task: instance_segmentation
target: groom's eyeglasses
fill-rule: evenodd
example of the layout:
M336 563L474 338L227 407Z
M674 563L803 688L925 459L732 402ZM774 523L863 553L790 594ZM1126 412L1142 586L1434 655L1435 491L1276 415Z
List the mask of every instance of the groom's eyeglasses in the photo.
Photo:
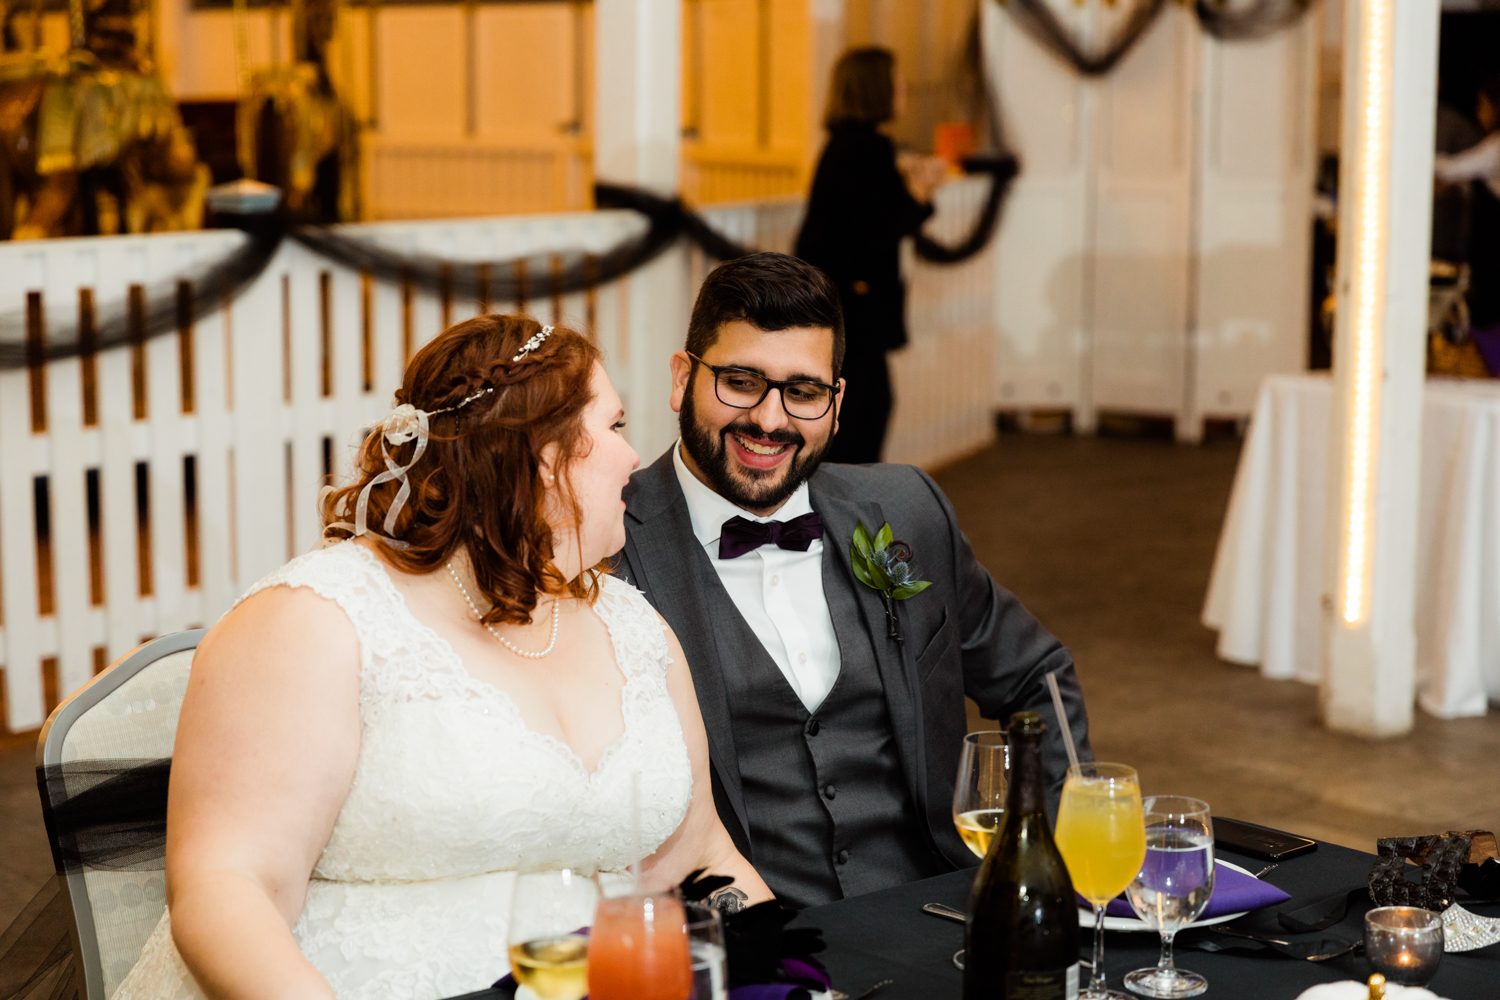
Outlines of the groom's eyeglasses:
M769 379L755 372L733 367L711 365L690 352L685 352L695 362L702 365L713 373L716 397L725 405L741 409L752 409L758 406L773 388L779 390L784 410L791 417L803 420L819 419L829 412L837 392L836 386L805 380L780 381Z

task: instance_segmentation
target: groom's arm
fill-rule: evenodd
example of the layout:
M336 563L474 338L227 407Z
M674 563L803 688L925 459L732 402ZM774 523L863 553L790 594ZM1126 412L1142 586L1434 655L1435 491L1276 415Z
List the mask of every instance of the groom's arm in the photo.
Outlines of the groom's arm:
M955 513L945 494L929 476L919 472L942 512L947 531L953 591L945 596L951 613L957 612L965 694L976 702L983 716L1007 726L1010 715L1018 711L1035 711L1047 721L1049 731L1044 741L1044 765L1050 806L1054 810L1067 769L1067 758L1045 678L1048 673L1055 673L1080 758L1094 759L1089 745L1087 715L1070 651L1031 614L1014 594L1000 587L975 556L971 545L959 527Z

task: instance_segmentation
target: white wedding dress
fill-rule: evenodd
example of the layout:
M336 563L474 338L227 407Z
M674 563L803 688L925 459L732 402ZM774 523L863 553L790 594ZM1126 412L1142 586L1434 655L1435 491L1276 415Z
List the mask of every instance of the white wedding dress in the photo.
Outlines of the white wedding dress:
M506 930L514 871L539 866L622 872L632 861L632 775L637 775L642 851L652 853L682 822L692 794L691 768L674 703L664 681L670 659L662 623L638 590L606 575L595 609L607 627L625 683L622 692L624 731L590 774L566 743L529 729L508 694L471 676L446 640L414 617L377 558L362 546L346 542L298 557L250 589L246 597L273 585L304 586L337 603L352 622L361 645L361 745L351 789L313 874L294 938L342 1000L435 1000L485 988L508 971ZM169 914L165 914L113 1000L186 1000L203 997L172 943Z

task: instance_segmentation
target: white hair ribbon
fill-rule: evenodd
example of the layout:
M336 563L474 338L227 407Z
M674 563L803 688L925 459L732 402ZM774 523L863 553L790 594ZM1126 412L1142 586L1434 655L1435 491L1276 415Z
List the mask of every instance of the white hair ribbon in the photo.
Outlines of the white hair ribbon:
M495 389L491 385L471 394L455 405L434 411L425 411L407 403L402 404L371 430L380 432L383 456L386 468L375 476L362 488L356 502L353 523L337 522L325 526L325 536L330 529L347 529L356 538L370 531L367 524L369 497L374 487L390 481L400 481L400 487L383 521L381 534L385 543L399 549L409 548L409 544L394 537L398 517L410 497L409 471L425 453L429 436L429 417L458 410ZM413 453L405 464L398 464L391 455L391 448L413 440L417 441ZM325 492L333 487L324 487Z

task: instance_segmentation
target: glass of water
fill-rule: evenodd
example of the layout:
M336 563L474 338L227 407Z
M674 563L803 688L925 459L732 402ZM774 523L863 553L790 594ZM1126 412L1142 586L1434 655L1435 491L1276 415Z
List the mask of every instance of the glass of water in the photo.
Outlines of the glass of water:
M1180 998L1197 996L1207 989L1207 980L1202 975L1174 967L1173 940L1177 931L1200 916L1211 897L1214 881L1214 840L1209 806L1199 799L1177 796L1153 796L1144 801L1146 856L1141 870L1125 891L1136 915L1160 933L1163 947L1157 967L1133 971L1124 978L1128 990L1151 998Z
M719 911L704 903L685 902L687 928L691 957L693 988L690 1000L728 1000L726 954L723 922Z

